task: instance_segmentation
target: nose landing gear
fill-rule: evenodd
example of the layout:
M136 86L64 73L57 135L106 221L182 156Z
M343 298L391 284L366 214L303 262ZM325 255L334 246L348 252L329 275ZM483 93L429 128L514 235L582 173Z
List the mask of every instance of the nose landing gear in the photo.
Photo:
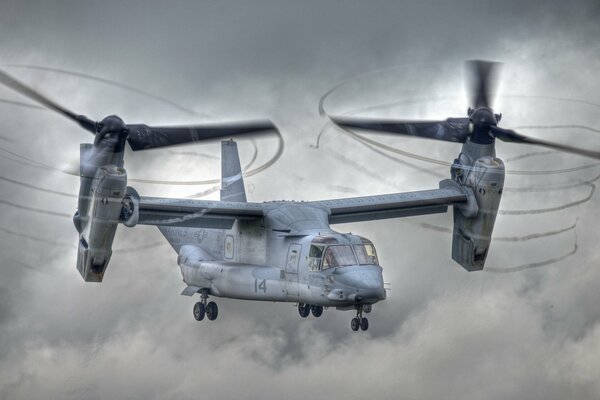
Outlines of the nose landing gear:
M354 331L358 331L360 327L361 331L365 331L368 329L369 325L368 319L364 317L362 317L363 312L363 308L364 308L365 313L370 311L370 304L367 311L367 307L363 307L364 306L362 305L357 305L356 307L357 313L356 317L351 320L351 329Z
M218 307L216 303L211 301L207 303L208 299L208 290L202 288L201 295L201 301L196 303L193 308L193 312L194 318L198 321L202 321L205 316L212 321L216 319L218 315Z

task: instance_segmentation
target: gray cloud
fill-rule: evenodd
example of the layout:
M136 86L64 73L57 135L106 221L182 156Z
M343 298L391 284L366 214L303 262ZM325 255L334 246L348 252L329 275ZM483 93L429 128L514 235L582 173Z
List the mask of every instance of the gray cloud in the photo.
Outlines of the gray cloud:
M77 201L62 194L77 193L78 178L59 172L79 156L78 144L92 137L57 115L18 105L29 101L0 87L0 146L13 153L2 153L0 193L0 327L0 397L9 399L52 398L189 398L203 396L227 398L340 398L583 399L599 397L600 301L597 241L599 216L597 193L587 203L538 215L500 215L495 232L496 237L536 237L526 241L494 241L487 266L498 271L561 257L577 247L577 253L550 265L508 274L466 273L450 259L450 234L421 227L419 223L451 228L451 215L340 225L337 230L359 233L375 241L391 290L387 300L373 308L368 334L353 334L349 328L350 313L327 310L320 319L301 320L292 304L267 304L219 299L221 315L215 323L196 323L191 316L192 300L179 295L183 286L174 254L156 229L120 227L105 282L99 285L83 283L74 266L76 235L69 217ZM323 103L328 112L432 119L465 115L463 59L488 58L505 62L496 108L503 113L503 127L524 126L524 134L599 149L598 136L600 6L594 1L529 3L480 1L442 2L339 1L287 2L271 1L119 2L5 2L0 5L0 64L40 64L124 83L159 97L152 98L112 85L51 72L5 68L67 106L96 119L116 112L128 121L159 124L264 117L272 118L281 128L286 147L279 162L245 180L254 188L250 200L331 198L437 187L438 176L448 176L447 167L366 146L329 127L315 150L315 140L328 121L317 111L320 96L344 81ZM496 149L511 171L572 170L559 173L508 174L502 209L547 209L582 200L588 193L581 184L598 176L598 166L575 170L592 162L578 157L502 143ZM171 151L127 154L126 165L130 179L210 181L220 176L217 143ZM461 149L454 144L374 136L368 137L402 151L450 162ZM167 196L215 195L212 185L182 186L135 183L141 194ZM265 164L278 150L276 138L258 139L255 166ZM254 159L252 142L240 141L242 164ZM571 226L578 217L577 227L561 234L542 235ZM535 129L541 125L563 125L560 129ZM47 210L66 216L46 215L32 210ZM14 154L28 157L16 163ZM536 191L548 185L557 190Z

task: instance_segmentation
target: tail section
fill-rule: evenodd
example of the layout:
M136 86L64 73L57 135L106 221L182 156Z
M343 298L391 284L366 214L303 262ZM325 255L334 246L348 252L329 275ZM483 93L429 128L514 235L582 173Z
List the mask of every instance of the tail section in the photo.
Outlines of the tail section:
M221 141L222 149L222 177L221 179L222 185L220 193L220 197L221 201L247 202L244 184L238 152L237 144L234 140Z

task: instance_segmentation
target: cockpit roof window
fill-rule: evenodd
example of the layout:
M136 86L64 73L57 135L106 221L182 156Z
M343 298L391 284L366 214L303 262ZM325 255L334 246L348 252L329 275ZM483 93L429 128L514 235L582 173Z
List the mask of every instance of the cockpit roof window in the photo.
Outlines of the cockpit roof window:
M358 237L361 239L362 243L367 244L371 244L372 246L372 242L368 239L364 237L360 236Z
M313 239L312 243L332 244L338 244L339 242L337 238L330 236L317 236Z

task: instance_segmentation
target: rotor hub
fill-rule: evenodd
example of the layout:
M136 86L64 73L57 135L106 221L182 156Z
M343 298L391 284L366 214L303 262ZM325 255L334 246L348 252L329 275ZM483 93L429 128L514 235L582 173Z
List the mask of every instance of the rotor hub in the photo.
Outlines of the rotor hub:
M119 117L115 115L111 115L104 118L99 124L99 129L98 133L102 134L111 133L127 133L127 127L123 120Z
M469 118L472 123L477 126L496 126L498 122L497 117L491 109L486 107L481 107L470 111Z

